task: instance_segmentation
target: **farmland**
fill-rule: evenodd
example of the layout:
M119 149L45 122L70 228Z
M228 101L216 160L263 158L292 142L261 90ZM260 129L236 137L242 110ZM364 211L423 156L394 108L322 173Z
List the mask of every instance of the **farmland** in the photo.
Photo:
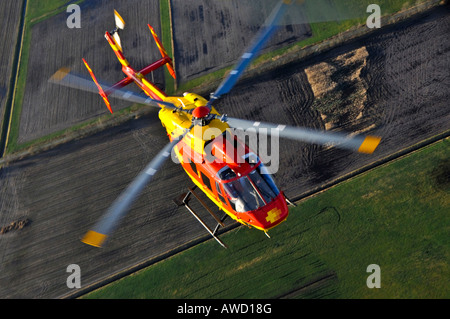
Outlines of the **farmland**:
M2 46L0 48L0 57L2 57L2 61L0 65L0 148L0 154L2 154L5 146L4 142L7 131L10 107L14 90L16 66L19 55L20 45L16 42L18 42L20 23L23 12L24 1L3 1L0 5L0 12L4 18L0 21L0 26L3 31L1 38L2 42Z
M264 22L274 5L275 1L227 1L215 2L206 0L196 1L172 0L172 6L174 49L174 58L177 70L180 75L178 81L185 82L196 77L219 70L234 63L245 48L249 46L251 40ZM308 24L292 24L284 27L279 30L265 47L266 52L303 40L311 36L311 31ZM192 38L192 34L199 35ZM188 21L188 27L185 26Z
M395 152L448 129L450 114L445 106L448 90L444 87L450 83L445 71L447 63L446 58L436 59L432 57L448 54L449 43L443 37L448 27L448 17L445 11L436 12L432 20L429 15L422 18L422 23L397 25L380 34L365 38L303 62L291 64L268 73L260 75L254 81L248 80L221 101L220 108L224 113L243 118L301 126L324 128L331 125L329 117L324 119L325 112L319 108L323 100L331 96L335 108L342 110L348 109L348 105L363 101L364 109L361 117L361 109L353 114L343 113L332 129L353 132L370 132L384 137L378 152L370 157L340 151L334 148L325 148L288 141L280 141L281 162L288 163L289 169L278 171L276 176L282 187L295 194L304 194L316 185L335 179L338 175L351 173L356 162L360 166L368 165L372 161L383 158L387 153ZM313 73L318 67L330 69L326 87L326 94L322 97L318 88L310 83L314 83ZM420 39L409 34L430 34L434 35ZM302 152L289 152L293 148ZM243 100L246 107L239 107ZM271 92L266 95L259 92Z
M71 293L66 287L67 265L75 263L81 266L83 288L109 278L113 275L156 260L168 253L205 239L205 232L192 217L170 201L191 185L179 166L169 162L144 192L105 249L98 250L81 244L79 240L120 192L167 142L167 138L159 124L156 109L143 116L98 133L3 166L0 170L0 227L25 219L30 222L22 229L12 230L0 236L0 297L59 297ZM369 37L359 39L307 60L297 62L243 81L216 105L220 111L238 117L295 125L378 134L384 139L374 156L359 155L340 150L281 140L279 151L280 167L274 178L289 197L298 197L334 182L389 156L449 130L448 94L449 78L447 73L449 48L447 37L450 16L448 6L438 8L402 23L384 28ZM89 5L83 4L83 24L89 30L70 30L65 27L65 14L53 16L36 24L32 29L32 39L43 34L49 34L46 47L30 40L30 54L19 139L29 140L97 116L106 109L98 96L50 86L45 80L63 64L81 73L81 64L77 59L85 57L98 76L109 81L120 79L117 61L101 34L112 27L112 2L90 1ZM145 19L142 24L131 22L130 16L159 11L158 2L145 2L146 10L121 7L119 2L113 2L129 24L129 32L123 35L124 49L129 60L139 68L159 56L145 25L150 22L158 29L159 21ZM238 232L247 232L256 247L266 237L259 232L240 228ZM330 95L336 100L331 107L347 110L337 120L325 100ZM48 46L55 49L45 52L59 62L48 59L41 51ZM118 109L128 106L114 101L112 106ZM155 74L157 81L164 82L163 73ZM347 107L356 100L357 111ZM327 76L321 80L316 76L323 71ZM51 67L39 61L43 58ZM281 234L276 242L284 240ZM321 81L328 84L321 88ZM66 37L72 37L73 44Z
M104 31L113 27L113 9L123 7L121 14L126 18L130 16L143 23L132 23L123 33L123 37L127 39L124 43L124 48L128 58L137 68L145 66L148 61L155 60L159 54L154 44L146 24L151 23L157 32L160 32L159 5L158 1L149 1L145 2L129 1L127 6L120 6L119 1L90 1L81 3L82 19L80 29L71 29L66 26L67 14L64 12L51 17L32 26L26 45L30 47L27 72L20 75L23 87L23 98L16 103L22 108L16 112L15 125L20 128L11 139L17 144L24 143L94 118L104 111L101 99L94 95L59 87L47 82L53 73L63 66L70 68L74 72L81 73L86 72L81 60L82 56L87 60L97 75L109 83L121 78L121 72L120 65L103 36ZM155 72L155 81L164 84L163 72ZM122 102L114 101L116 110L128 106ZM49 30L59 30L50 37L41 35L49 34Z

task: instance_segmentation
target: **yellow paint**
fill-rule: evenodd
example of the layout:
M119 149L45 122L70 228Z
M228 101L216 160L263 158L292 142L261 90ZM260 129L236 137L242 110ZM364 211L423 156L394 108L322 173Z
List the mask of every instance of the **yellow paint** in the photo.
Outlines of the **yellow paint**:
M141 80L144 85L148 88L162 100L165 98L165 95L160 92L160 91L155 89L154 85L149 82L144 78L143 79L143 76Z
M360 147L359 146L358 152L370 154L374 152L376 148L379 144L381 139L380 137L372 136L370 136L370 135L366 137Z
M206 142L222 134L225 130L229 128L228 124L214 118L208 125L202 126L196 125L185 137L183 141L193 149L196 152L200 154L205 154L204 147ZM163 126L167 129L167 134L174 137L180 135L183 131L191 126L192 122L192 115L187 113L174 112L171 110L163 107L158 114ZM191 110L198 106L206 105L207 101L199 95L193 94L187 94L183 97L166 97L163 101L169 102L185 110ZM219 113L213 108L210 113L219 115Z
M110 43L111 48L116 52L120 51L120 49L117 44L114 44Z
M276 207L268 212L266 219L267 222L273 223L279 220L281 214L281 210Z
M129 66L130 65L128 61L125 59L118 58L119 62L123 65L125 66Z
M86 233L87 234L83 237L82 242L97 247L101 247L104 242L105 241L107 236L91 230Z
M50 79L51 81L58 82L62 80L68 73L69 75L70 70L69 68L63 67L62 66Z

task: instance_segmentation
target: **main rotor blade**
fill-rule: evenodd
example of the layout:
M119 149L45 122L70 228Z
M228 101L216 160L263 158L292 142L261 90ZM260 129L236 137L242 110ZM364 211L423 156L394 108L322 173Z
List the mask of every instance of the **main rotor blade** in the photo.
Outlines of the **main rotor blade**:
M276 29L279 22L285 13L291 1L285 1L280 1L274 9L259 32L255 37L250 46L242 56L239 61L223 82L219 85L218 89L214 92L208 105L211 109L211 103L222 95L228 93L236 83L241 75L247 67L254 59L263 46L271 37Z
M172 150L177 144L190 130L189 128L182 134L164 147L157 155L137 177L133 181L112 204L105 214L95 226L90 230L87 233L81 241L85 243L100 248L106 239L116 228L118 224L128 211L130 207L147 184L151 181L153 177L161 167L165 161L169 158Z
M213 102L231 90L247 67L256 57L258 53L276 31L278 27L289 25L293 25L331 21L340 21L352 19L361 19L366 18L372 7L368 6L372 1L367 0L356 2L350 6L344 2L325 0L264 0L270 2L277 2L274 8L269 16L263 24L251 44L235 66L213 94L208 104L209 109ZM253 1L248 5L253 5Z
M98 89L92 79L84 76L72 73L69 73L70 70L66 68L62 68L56 72L48 81L52 83L89 92L95 93L99 93ZM173 104L168 102L158 101L131 91L123 89L115 89L114 86L104 82L99 82L99 84L105 92L110 92L108 96L127 101L135 103L144 104L157 107L161 107L161 104L170 109L177 110L177 107Z
M285 26L312 23L328 22L331 21L338 22L353 19L366 20L373 10L373 0L363 0L353 1L349 6L349 1L335 0L336 1L324 0L299 0L293 1L293 5L289 7L288 11L277 24L280 26ZM263 0L268 5L279 1L277 0ZM253 0L247 0L251 6L255 1ZM249 16L250 19L257 19Z
M277 134L281 137L305 142L324 145L333 145L338 147L369 154L373 153L382 138L374 136L360 136L350 136L342 133L322 131L308 128L303 128L269 123L261 122L257 122L227 117L226 122L232 127L238 129L244 129L253 128L260 132L270 134Z

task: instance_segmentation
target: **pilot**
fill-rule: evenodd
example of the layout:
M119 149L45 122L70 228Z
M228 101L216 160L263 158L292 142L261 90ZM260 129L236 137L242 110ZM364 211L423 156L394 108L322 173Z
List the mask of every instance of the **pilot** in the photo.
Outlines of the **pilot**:
M248 211L248 210L245 203L241 197L240 198L240 194L242 194L242 187L241 183L234 183L229 185L228 184L227 191L228 197L231 203L234 205L236 212L244 212Z

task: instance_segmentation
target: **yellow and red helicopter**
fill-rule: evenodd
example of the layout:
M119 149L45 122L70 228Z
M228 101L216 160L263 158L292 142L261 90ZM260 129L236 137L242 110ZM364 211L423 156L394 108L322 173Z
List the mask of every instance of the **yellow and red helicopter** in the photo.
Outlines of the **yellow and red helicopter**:
M60 69L50 80L51 82L92 92L99 92L110 112L113 113L108 97L120 98L128 101L160 107L159 117L170 141L113 203L105 214L83 238L83 242L92 246L101 247L143 189L174 151L183 168L194 183L218 208L237 221L265 232L285 221L288 216L288 205L289 201L277 187L258 155L232 133L231 128L244 129L252 128L269 134L274 131L281 137L313 143L336 146L364 153L372 153L380 142L380 138L373 136L350 136L338 133L239 119L220 114L211 104L230 91L244 71L276 29L278 23L293 1L282 0L278 4L248 49L211 97L209 101L194 93L186 93L181 97L171 97L145 78L147 74L165 65L172 76L176 78L172 61L152 27L148 26L163 58L140 70L133 69L123 54L119 33L125 26L125 22L118 12L114 11L116 27L113 31L105 33L105 37L118 58L126 77L113 85L99 83L87 62L82 59L95 84L85 77L70 73L68 69ZM223 247L227 246L215 235L217 228L212 232L187 204L186 200L192 190L181 201ZM121 88L133 82L146 93L146 97ZM210 211L223 227L222 222Z

